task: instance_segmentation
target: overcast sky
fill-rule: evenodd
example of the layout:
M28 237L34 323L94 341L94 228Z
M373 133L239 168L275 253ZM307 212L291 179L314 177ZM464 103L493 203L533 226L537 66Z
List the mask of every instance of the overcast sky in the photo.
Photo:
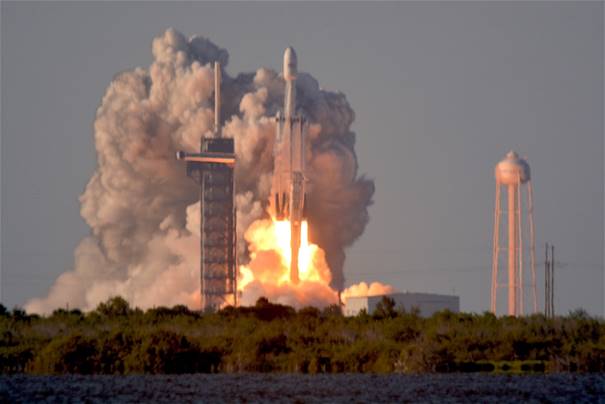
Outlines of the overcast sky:
M512 148L528 158L534 184L539 300L542 304L544 242L555 243L557 258L555 310L565 313L581 306L593 314L603 315L604 136L603 115L603 2L328 3L134 3L70 2L18 3L2 1L1 38L1 192L2 212L0 301L10 307L45 294L56 277L73 266L73 247L90 231L80 217L78 198L96 166L92 127L95 111L112 77L121 71L150 66L152 39L171 26L189 36L200 33L230 52L229 75L267 66L279 71L283 49L290 44L298 51L299 69L315 76L323 88L345 93L356 114L357 149L361 172L376 181L376 192L370 222L362 238L349 250L345 270L347 285L364 280L388 282L400 290L458 294L462 310L489 310L494 194L494 165Z

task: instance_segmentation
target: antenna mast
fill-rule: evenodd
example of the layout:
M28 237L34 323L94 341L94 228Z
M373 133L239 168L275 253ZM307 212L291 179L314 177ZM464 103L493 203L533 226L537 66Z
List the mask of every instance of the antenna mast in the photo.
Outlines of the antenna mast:
M221 67L220 62L214 62L214 81L215 97L214 124L214 131L215 137L220 138L222 135L220 119L221 117Z

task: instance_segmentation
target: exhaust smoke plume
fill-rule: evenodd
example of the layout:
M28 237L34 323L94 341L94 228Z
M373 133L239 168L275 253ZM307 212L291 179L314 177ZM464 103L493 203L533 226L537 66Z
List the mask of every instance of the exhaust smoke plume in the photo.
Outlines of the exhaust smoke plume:
M201 36L186 39L180 32L170 29L153 41L153 62L148 69L137 68L117 75L108 87L96 113L94 135L98 164L81 197L81 214L91 229L91 234L80 242L74 253L74 268L58 277L46 297L32 300L25 305L28 312L46 313L66 305L90 310L111 296L122 295L133 305L143 308L184 304L194 309L200 308L199 285L199 188L185 174L184 163L175 160L175 150L198 152L201 136L211 132L213 124L213 79L212 62L219 61L225 68L229 53ZM242 301L251 303L260 296L297 306L309 304L323 305L335 303L335 291L344 288L344 249L355 241L365 229L374 188L372 181L359 176L355 149L355 135L350 128L355 115L343 94L321 90L312 75L300 73L297 82L299 107L304 110L312 124L307 135L307 156L311 188L308 201L309 239L321 252L314 252L325 287L302 286L296 291L266 285L257 280L243 290ZM234 137L237 157L236 178L239 261L242 267L266 269L250 259L256 257L247 232L257 221L269 221L266 209L271 182L275 128L274 115L283 102L284 79L271 69L261 68L254 73L243 73L232 79L223 71L223 136Z
M379 282L373 282L368 285L366 282L360 282L359 284L353 285L346 289L342 293L342 299L346 304L347 298L351 297L360 296L373 296L390 294L396 292L392 286L383 284Z

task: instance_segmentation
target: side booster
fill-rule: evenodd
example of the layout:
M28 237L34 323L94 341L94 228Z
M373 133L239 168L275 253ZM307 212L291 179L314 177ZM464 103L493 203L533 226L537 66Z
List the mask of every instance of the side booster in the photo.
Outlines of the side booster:
M305 210L306 195L305 186L305 158L304 154L306 121L303 116L296 112L296 91L297 57L293 48L289 47L284 51L283 74L286 83L283 112L278 112L276 119L276 135L274 149L274 167L270 205L273 216L277 220L289 220L291 225L291 261L290 266L292 283L298 283L298 254L301 242L301 224L306 215Z

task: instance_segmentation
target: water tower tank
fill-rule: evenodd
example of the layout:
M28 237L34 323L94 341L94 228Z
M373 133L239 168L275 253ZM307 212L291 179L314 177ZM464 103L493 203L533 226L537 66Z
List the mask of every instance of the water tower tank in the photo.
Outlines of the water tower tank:
M519 157L514 151L510 151L503 160L498 163L495 168L495 176L497 181L501 184L505 185L522 183L523 184L530 180L530 167L526 160Z

